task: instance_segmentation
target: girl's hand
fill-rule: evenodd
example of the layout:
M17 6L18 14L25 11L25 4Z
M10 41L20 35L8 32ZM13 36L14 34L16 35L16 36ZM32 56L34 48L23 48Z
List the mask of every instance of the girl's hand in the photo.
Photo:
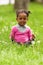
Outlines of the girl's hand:
M36 39L35 38L35 35L33 33L32 35L32 40Z

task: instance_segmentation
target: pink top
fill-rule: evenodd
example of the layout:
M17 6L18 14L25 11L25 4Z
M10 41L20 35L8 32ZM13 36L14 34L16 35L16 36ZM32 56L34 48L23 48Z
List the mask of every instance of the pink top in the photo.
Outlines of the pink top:
M28 27L27 26L24 32L22 32L16 27L18 26L13 26L11 31L10 38L13 38L15 42L23 42L21 43L27 42L31 40L32 40L32 33L30 28Z

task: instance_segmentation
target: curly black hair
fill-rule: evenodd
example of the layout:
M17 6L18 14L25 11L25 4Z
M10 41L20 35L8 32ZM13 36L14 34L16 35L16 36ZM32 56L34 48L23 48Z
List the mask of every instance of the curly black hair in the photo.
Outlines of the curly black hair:
M17 18L19 14L20 13L26 13L27 14L27 18L31 12L23 9L19 9L21 10L16 11Z

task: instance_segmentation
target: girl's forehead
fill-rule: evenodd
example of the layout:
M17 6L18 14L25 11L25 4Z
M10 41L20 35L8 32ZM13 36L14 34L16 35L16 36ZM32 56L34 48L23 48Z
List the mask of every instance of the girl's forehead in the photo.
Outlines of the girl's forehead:
M27 17L27 14L23 12L21 13L19 13L18 16L20 17L25 16L23 17Z

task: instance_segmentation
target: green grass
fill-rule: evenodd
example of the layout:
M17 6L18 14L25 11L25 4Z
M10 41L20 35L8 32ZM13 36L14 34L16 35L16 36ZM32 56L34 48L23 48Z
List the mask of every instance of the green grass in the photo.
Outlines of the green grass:
M43 65L43 5L36 3L30 3L30 5L29 9L31 12L29 19L27 23L27 25L31 27L31 28L34 32L36 36L36 38L35 45L31 46L31 45L27 47L26 46L22 46L15 43L16 44L12 44L11 39L10 41L9 36L12 26L16 24L17 23L16 20L16 15L14 11L13 10L13 5L0 6L0 65Z

